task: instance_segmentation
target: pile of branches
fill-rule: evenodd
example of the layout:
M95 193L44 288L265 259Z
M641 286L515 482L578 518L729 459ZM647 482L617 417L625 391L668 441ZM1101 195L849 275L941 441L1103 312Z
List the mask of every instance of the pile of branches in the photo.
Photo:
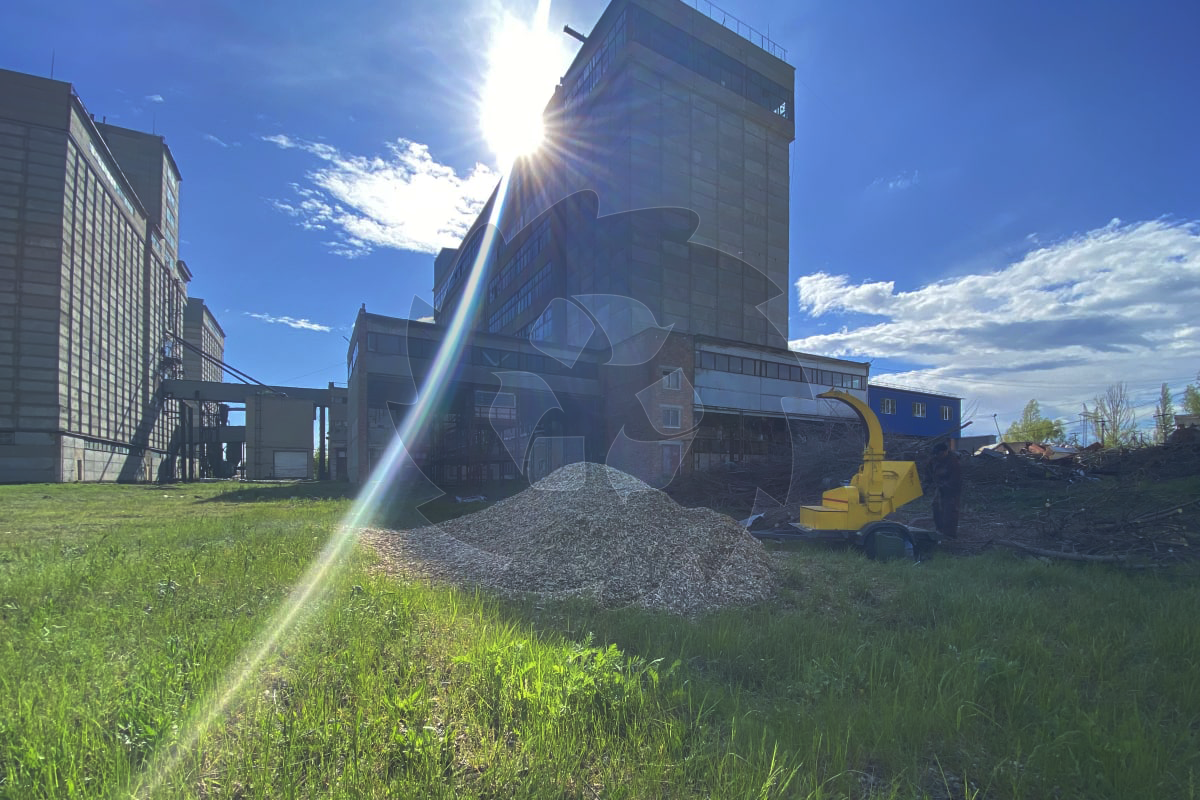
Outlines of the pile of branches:
M1200 498L1163 508L1127 508L1116 518L1102 516L1089 506L1060 510L1049 506L1032 520L1011 521L1006 538L993 539L992 543L1040 556L1074 561L1111 563L1133 566L1186 562L1200 559Z
M1082 457L1081 464L1089 473L1099 475L1110 475L1137 480L1166 480L1200 474L1200 440L1193 436L1175 437L1166 444L1147 447L1102 450Z
M1086 471L1071 463L1054 463L1029 456L1013 455L1002 456L988 455L977 455L963 461L964 476L969 485L990 488L1007 487L1029 487L1045 481L1056 482L1076 482L1090 477Z

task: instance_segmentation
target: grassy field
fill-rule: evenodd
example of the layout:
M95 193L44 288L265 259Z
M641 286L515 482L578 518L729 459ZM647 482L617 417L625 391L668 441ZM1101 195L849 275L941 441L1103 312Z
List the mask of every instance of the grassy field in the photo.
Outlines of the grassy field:
M546 798L1195 798L1200 775L1200 591L1193 577L1050 563L999 553L920 564L869 562L852 552L806 551L778 554L785 587L777 602L694 621L579 604L515 603L375 575L370 555L351 546L336 552L326 580L318 583L308 567L325 549L351 503L327 487L195 484L175 487L0 486L0 798L192 797L211 798L405 797Z

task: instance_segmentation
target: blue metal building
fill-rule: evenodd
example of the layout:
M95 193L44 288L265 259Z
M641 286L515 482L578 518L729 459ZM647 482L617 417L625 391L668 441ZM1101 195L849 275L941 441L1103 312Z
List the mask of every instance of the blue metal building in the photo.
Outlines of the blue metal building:
M868 387L868 404L878 417L884 433L914 436L931 437L958 430L961 426L961 398L907 388L870 383Z

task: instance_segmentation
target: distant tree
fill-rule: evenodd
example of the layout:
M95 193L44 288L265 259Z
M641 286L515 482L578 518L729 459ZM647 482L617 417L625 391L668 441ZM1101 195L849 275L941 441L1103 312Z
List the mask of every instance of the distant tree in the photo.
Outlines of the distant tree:
M1200 380L1200 373L1197 374L1197 384L1190 384L1185 388L1182 400L1182 405L1183 413L1192 414L1200 414Z
M1174 429L1174 407L1172 395L1167 384L1163 383L1161 387L1160 399L1156 408L1155 421L1155 427L1156 441L1160 444L1164 444Z
M1025 407L1019 420L1012 423L1003 436L1003 441L1011 442L1028 441L1041 443L1050 442L1061 443L1066 439L1062 422L1045 418L1041 414L1037 399L1031 399Z
M1138 442L1134 407L1125 382L1108 386L1104 393L1094 398L1095 409L1087 415L1092 424L1093 433L1096 441L1100 441L1105 447L1117 447L1134 445Z

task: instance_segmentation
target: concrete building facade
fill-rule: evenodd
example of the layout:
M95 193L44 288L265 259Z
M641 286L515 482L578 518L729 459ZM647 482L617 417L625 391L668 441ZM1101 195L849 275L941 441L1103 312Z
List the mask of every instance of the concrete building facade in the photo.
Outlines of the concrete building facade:
M636 359L613 358L613 349L583 348L570 360L552 355L555 350L527 338L472 331L460 342L447 342L444 326L370 313L363 307L356 318L348 362L349 378L346 440L349 459L346 478L359 483L374 475L422 391L439 391L427 379L444 347L456 361L452 376L432 410L404 441L406 453L429 480L445 491L480 492L501 481L538 479L564 464L585 460L608 464L656 486L666 486L678 473L755 460L790 457L797 433L813 425L854 416L843 404L815 398L816 393L835 386L864 399L868 364L680 333L646 330L634 337Z
M246 397L246 453L245 476L251 480L314 479L314 455L312 447L315 406L312 400L288 397L278 393L265 391Z
M793 69L766 37L742 35L678 0L613 0L590 33L544 111L548 137L539 152L518 161L457 248L444 249L434 261L434 325L360 312L349 352L348 477L366 481L404 420L437 352L458 365L423 437L404 442L408 454L438 486L473 485L520 476L533 480L563 460L602 461L660 487L682 471L753 459L790 456L797 426L853 416L842 404L814 398L823 388L838 387L866 400L867 364L790 352L786 346L789 231L789 145L794 140ZM464 316L466 335L447 336L454 319Z
M457 251L444 251L435 265L435 316L442 323L455 307L489 223L497 224L508 259L497 262L498 252L487 257L488 287L480 326L494 333L522 333L543 310L519 299L536 278L565 294L609 293L637 299L663 324L677 331L761 345L786 347L789 228L789 145L794 139L794 69L775 54L779 50L762 38L757 45L678 0L615 0L602 14L546 108L547 140L537 153L517 162L495 219L490 203ZM582 191L595 197L563 205L563 201ZM548 219L544 212L557 205L560 213ZM555 320L553 334L566 335Z
M150 480L172 470L167 454L178 415L160 402L156 392L160 378L180 376L184 308L191 274L177 255L179 172L162 138L95 123L69 84L0 69L0 481Z

